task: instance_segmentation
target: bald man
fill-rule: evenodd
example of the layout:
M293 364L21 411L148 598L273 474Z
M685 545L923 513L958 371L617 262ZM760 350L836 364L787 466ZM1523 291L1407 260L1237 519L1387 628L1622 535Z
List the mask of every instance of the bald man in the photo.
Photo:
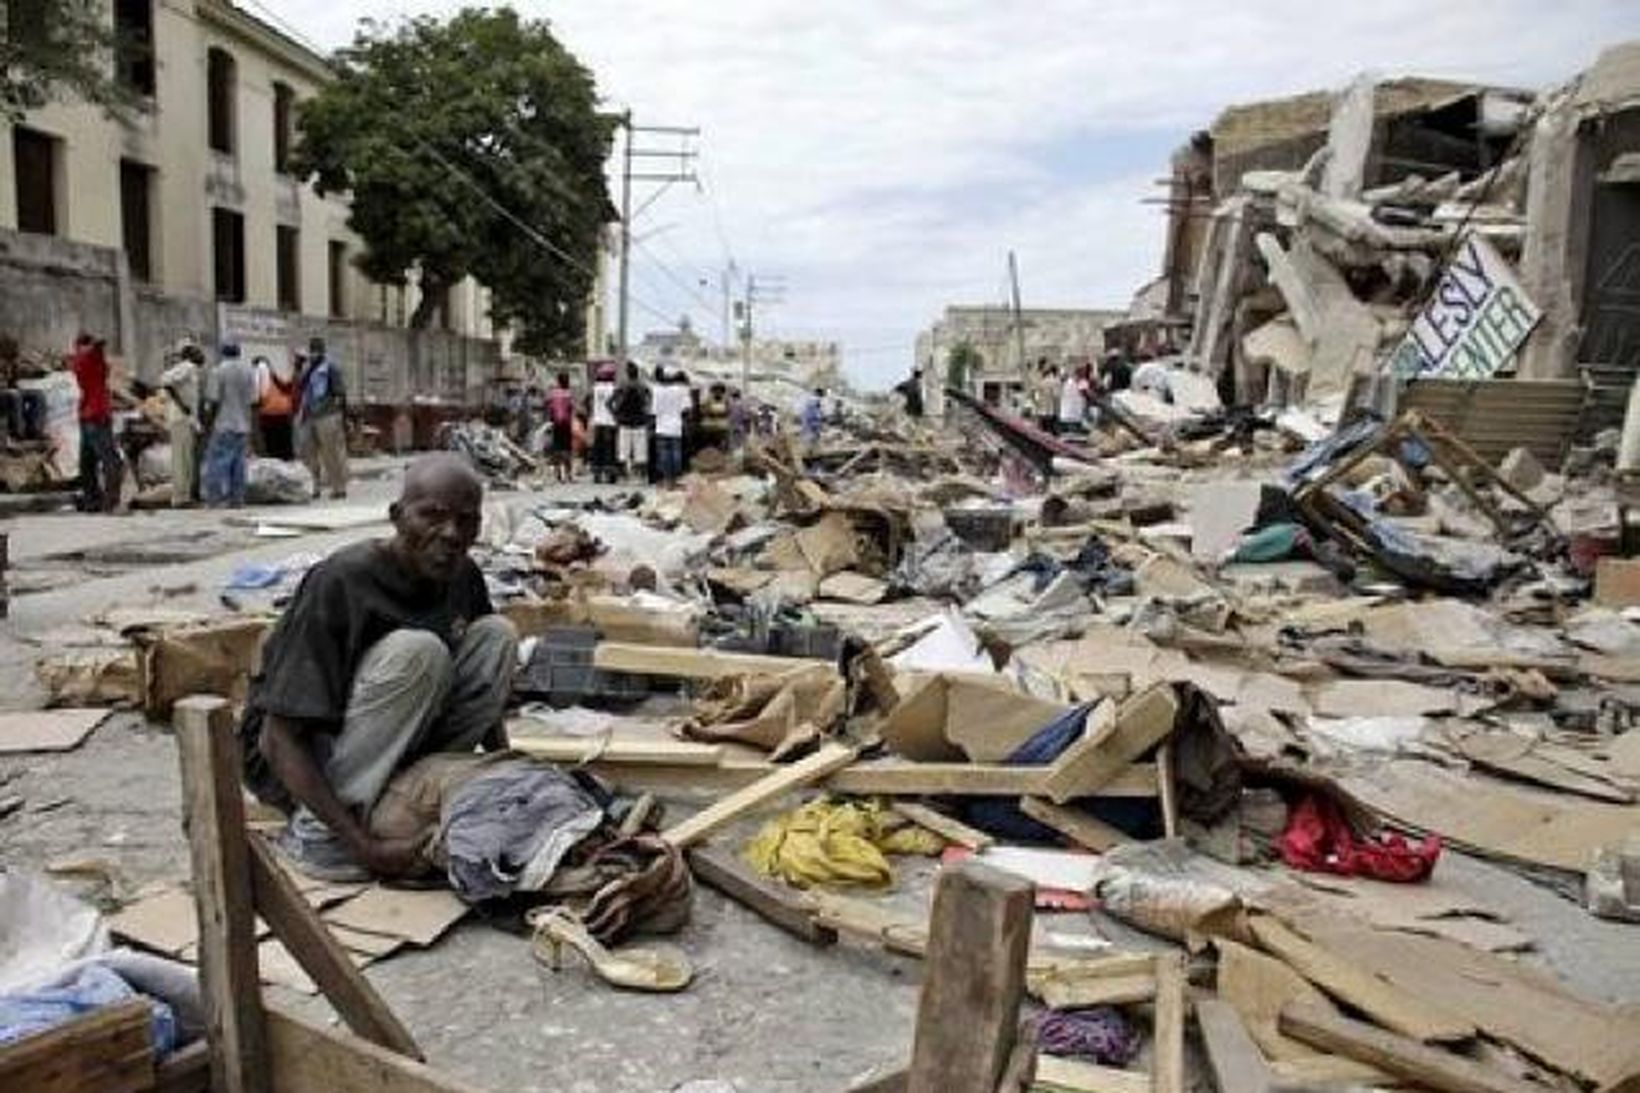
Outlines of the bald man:
M494 613L481 572L467 554L479 531L482 484L468 463L451 453L420 458L406 472L400 497L389 509L395 535L343 548L310 569L265 645L261 671L253 678L241 731L247 784L258 797L291 813L278 846L304 872L330 881L407 876L425 869L421 845L372 837L364 821L396 771L425 754L506 747L503 712L510 690L518 640L510 622Z

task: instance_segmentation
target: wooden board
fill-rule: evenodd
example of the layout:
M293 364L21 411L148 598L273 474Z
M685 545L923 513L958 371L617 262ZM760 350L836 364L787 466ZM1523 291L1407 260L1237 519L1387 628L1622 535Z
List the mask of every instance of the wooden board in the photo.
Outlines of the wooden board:
M833 931L871 940L884 946L888 951L922 959L928 946L928 927L925 920L894 912L873 901L817 890L810 895L815 904L814 920L819 925Z
M952 843L980 852L996 842L991 835L973 828L959 820L935 809L913 802L895 802L893 809L905 818Z
M906 1093L993 1093L1008 1063L1015 1043L1033 915L1034 891L1029 883L971 861L941 873L936 889L930 923L930 937Z
M207 1037L212 1046L212 1088L218 1093L264 1093L268 1089L264 1028L257 961L256 930L239 774L239 752L229 702L218 697L194 696L177 701L173 714L181 762L184 823L189 840L199 936L200 981Z
M91 732L108 717L111 711L105 708L65 708L59 709L0 713L0 754L65 751L78 747Z
M745 674L762 675L782 674L793 669L819 666L836 668L830 660L733 653L707 649L657 646L615 642L601 642L594 650L593 665L600 669L674 678L713 679Z
M1071 841L1087 849L1101 853L1114 847L1134 841L1131 837L1101 820L1076 808L1058 805L1041 797L1027 796L1021 798L1020 809L1028 816L1053 829Z
M815 903L806 893L757 873L734 855L716 847L706 846L692 848L686 853L690 868L698 880L787 932L813 944L828 945L837 941L836 931L820 925L815 921Z
M717 766L723 762L727 753L723 745L651 738L559 737L532 735L536 724L529 719L519 718L509 722L509 745L517 751L555 763L580 765L596 761L611 764L640 764L682 766Z
M1426 1002L1304 937L1270 916L1255 916L1249 921L1252 932L1262 946L1327 993L1365 1013L1383 1025L1421 1041L1460 1041L1475 1034L1475 1026L1448 1010Z
M317 1026L278 1006L269 1005L267 1017L270 1093L466 1093L484 1093L478 1088L442 1074L429 1067L346 1033Z
M1219 1093L1265 1093L1274 1079L1272 1073L1234 1008L1221 998L1198 998L1194 1006L1197 1025Z
M1156 998L1154 1008L1152 1077L1154 1093L1185 1093L1187 1081L1184 1056L1184 1028L1187 1016L1186 979L1182 954L1170 952L1157 955L1155 967Z
M948 763L922 763L887 759L856 763L817 782L818 786L838 793L897 796L1041 796L1049 767ZM784 767L764 760L733 758L717 766L605 762L600 760L585 764L587 770L629 791L668 794L696 792L728 793L748 785ZM1153 764L1132 764L1103 787L1097 796L1117 798L1152 798L1158 794L1157 770Z
M662 837L679 848L686 848L704 839L740 817L761 807L791 791L817 781L853 762L856 755L854 748L834 743L825 743L813 754L795 763L778 768L764 777L720 800L663 832Z
M1130 764L1172 732L1179 704L1170 685L1162 684L1154 686L1122 703L1111 720L1095 723L1092 718L1084 736L1070 745L1052 765L1045 783L1045 796L1057 804L1098 793Z
M414 1039L384 1001L357 970L351 956L329 932L260 836L249 836L252 884L257 908L298 965L313 980L355 1034L407 1057L424 1058Z
M1078 1060L1042 1055L1038 1059L1032 1089L1049 1091L1049 1093L1153 1093L1152 1077L1144 1072L1123 1070L1084 1062Z
M324 912L322 917L324 922L374 934L399 938L410 944L422 947L430 946L447 930L465 916L469 908L447 889L403 889L374 885L359 895Z
M1409 1080L1422 1087L1455 1093L1542 1093L1543 1086L1518 1080L1510 1075L1458 1055L1323 1009L1291 1004L1282 1010L1280 1021L1282 1032L1316 1047L1363 1061L1385 1072Z
M0 1090L34 1093L145 1093L154 1086L155 1064L149 1038L150 1010L146 1000L132 999L98 1009L0 1047Z

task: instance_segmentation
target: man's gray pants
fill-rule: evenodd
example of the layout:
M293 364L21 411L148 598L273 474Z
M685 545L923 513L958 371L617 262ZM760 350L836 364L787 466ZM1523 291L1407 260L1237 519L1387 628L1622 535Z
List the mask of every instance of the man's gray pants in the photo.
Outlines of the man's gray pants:
M357 667L342 728L335 737L315 737L313 750L327 781L343 804L365 819L395 773L417 758L435 752L471 752L498 730L510 691L517 656L518 634L509 620L496 614L474 619L453 651L437 636L427 631L401 629L386 635L367 650ZM330 832L303 806L291 816L292 833L304 839L324 839Z

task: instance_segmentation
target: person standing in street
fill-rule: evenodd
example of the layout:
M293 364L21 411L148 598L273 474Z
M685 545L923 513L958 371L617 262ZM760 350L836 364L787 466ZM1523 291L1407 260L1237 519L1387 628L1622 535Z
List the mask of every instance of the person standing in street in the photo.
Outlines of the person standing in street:
M798 418L801 439L806 446L812 448L818 444L823 422L823 411L824 389L817 388L804 397L799 407Z
M1084 425L1088 404L1088 392L1082 376L1079 372L1067 372L1060 389L1058 409L1058 432L1063 433L1080 433L1084 431Z
M260 356L254 360L258 396L257 423L263 451L270 458L286 461L294 459L293 432L293 420L295 409L296 379L293 373L281 374L281 370L266 357Z
M313 477L313 497L318 498L322 479L332 498L343 498L347 495L348 479L347 445L345 424L346 392L341 370L329 356L323 338L313 337L309 344L309 363L301 381L297 420L298 431L303 433L302 455Z
M161 375L161 384L167 396L167 417L172 473L172 507L192 507L199 498L197 441L201 429L200 414L202 398L200 371L205 356L191 338L184 338L178 345L173 362Z
M913 370L909 378L896 385L894 390L902 396L906 415L914 420L921 419L924 415L924 406L922 372L919 368Z
M550 457L556 480L560 483L568 483L573 476L575 402L567 371L558 371L555 384L546 398L546 414L550 428L549 441Z
M1059 370L1057 366L1049 365L1044 358L1040 363L1040 371L1033 385L1032 396L1032 410L1038 425L1043 431L1051 433L1055 431L1058 418L1058 407L1060 392Z
M689 388L681 374L663 375L659 377L653 396L653 404L658 476L661 483L669 486L675 484L683 470L684 417L690 402Z
M109 512L118 506L122 479L122 466L114 439L112 419L112 401L109 384L109 365L104 341L82 332L76 339L70 365L79 390L78 417L80 428L79 471L80 496L78 507L86 512Z
M616 389L611 398L611 410L618 428L618 457L624 476L637 475L641 481L646 466L648 444L647 429L651 397L649 389L644 383L636 362L628 361L625 379Z
M210 408L210 432L205 459L204 488L206 503L211 506L242 507L245 501L249 441L257 399L255 370L243 359L239 345L230 342L222 345L220 362L211 374L205 392L205 402Z
M618 427L611 404L617 388L614 366L606 363L598 367L590 397L590 420L592 431L591 460L593 482L599 483L615 481L617 462L616 456Z

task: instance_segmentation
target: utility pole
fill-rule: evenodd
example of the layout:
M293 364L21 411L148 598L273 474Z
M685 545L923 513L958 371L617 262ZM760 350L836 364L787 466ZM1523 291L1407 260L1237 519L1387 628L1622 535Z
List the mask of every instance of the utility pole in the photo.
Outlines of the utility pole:
M619 258L618 359L624 364L629 354L630 255L633 219L675 182L696 182L692 161L699 154L687 144L689 140L699 136L699 127L655 126L634 125L630 109L621 115L620 123L626 133L623 149L621 204L621 232ZM662 186L634 213L631 204L633 182L659 182ZM675 139L677 148L646 148L633 146L639 134L654 134ZM634 172L634 159L659 159L667 162L655 171Z
M1017 263L1015 254L1011 249L1008 254L1009 275L1011 287L1018 369L1022 381L1026 379L1025 343Z
M748 275L742 310L742 378L741 387L743 396L749 393L749 383L754 331L754 312L756 303L781 303L785 285L778 283L770 284L767 277L761 286L755 273Z
M727 353L732 343L733 330L732 321L733 312L732 301L732 286L734 277L738 271L732 259L720 274L720 282L722 297L722 321L721 344Z

